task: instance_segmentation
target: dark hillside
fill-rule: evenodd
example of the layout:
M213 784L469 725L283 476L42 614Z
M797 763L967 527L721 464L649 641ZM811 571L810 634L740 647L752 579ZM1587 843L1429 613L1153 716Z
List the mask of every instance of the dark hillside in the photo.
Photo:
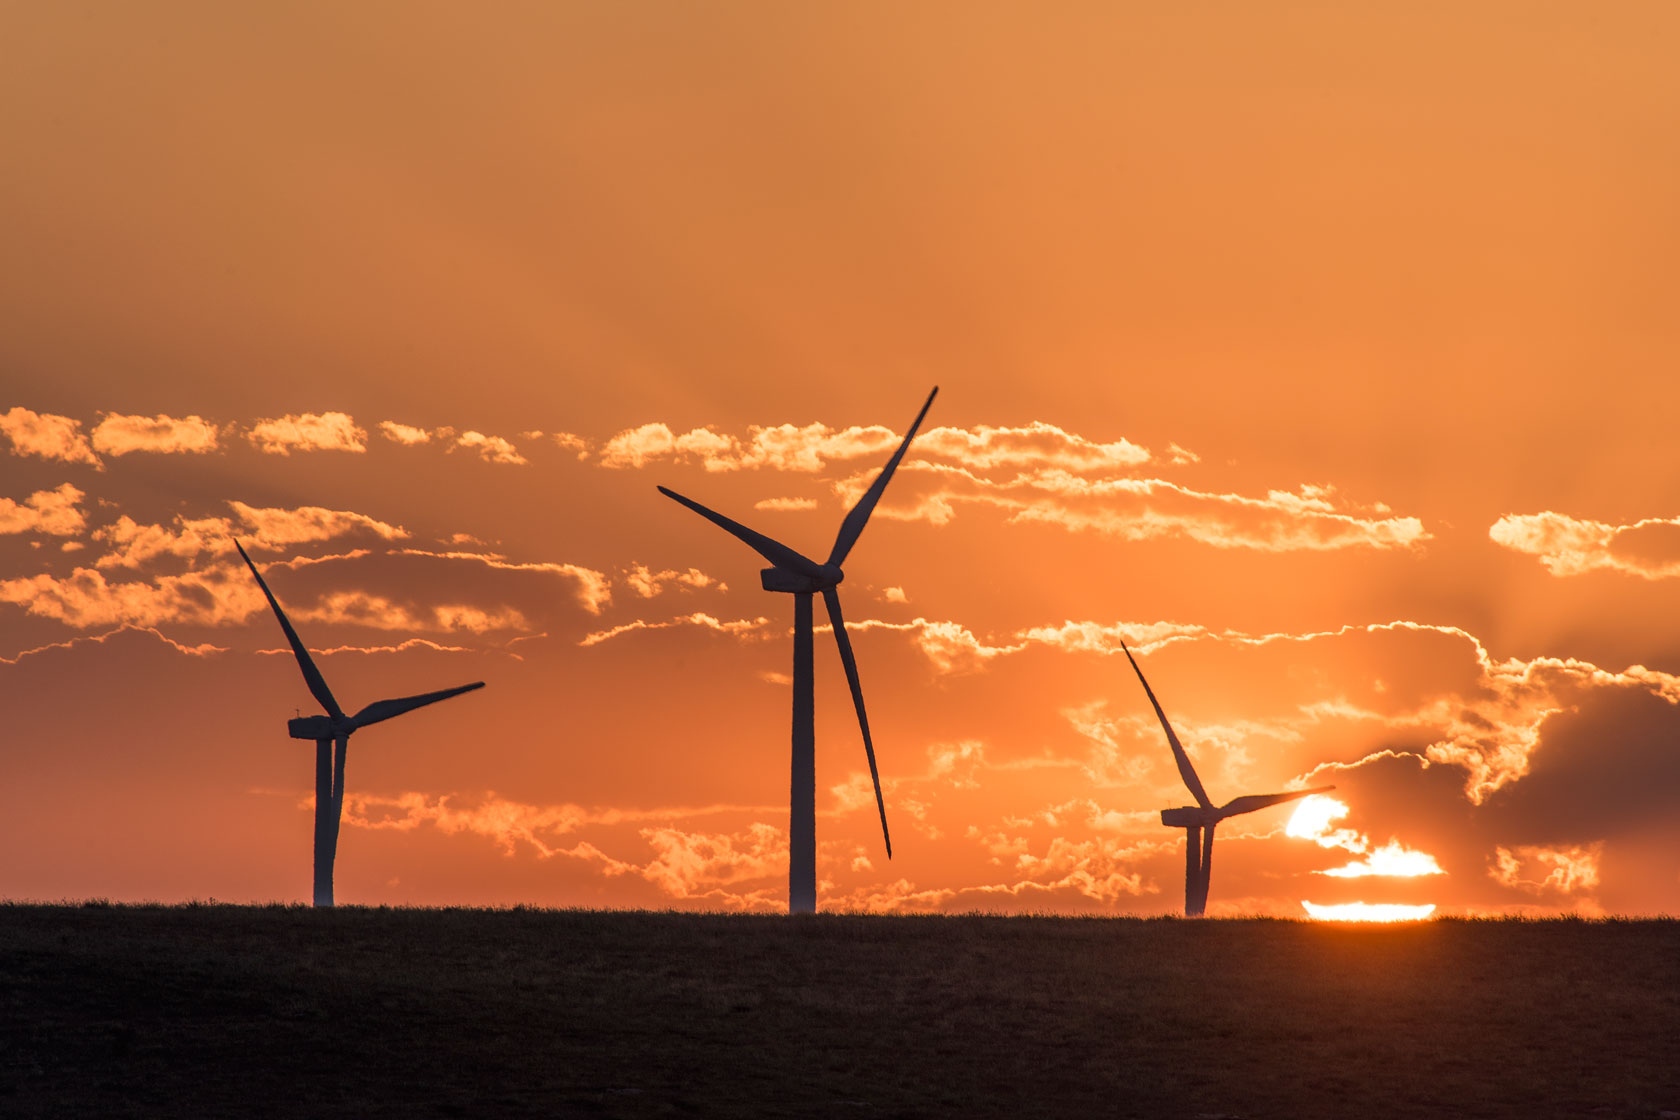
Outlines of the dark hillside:
M822 916L799 918L593 912L0 905L0 1116L640 1116L1655 1117L1680 1113L1680 924L1669 921L1438 922L1392 927L1343 927L1292 922L963 917Z

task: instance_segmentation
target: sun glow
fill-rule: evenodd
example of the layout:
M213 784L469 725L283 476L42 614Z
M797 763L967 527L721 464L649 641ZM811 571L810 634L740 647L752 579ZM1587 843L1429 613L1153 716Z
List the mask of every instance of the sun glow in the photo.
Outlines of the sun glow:
M1390 840L1387 844L1370 852L1366 859L1354 861L1342 866L1317 872L1323 875L1340 878L1353 878L1370 876L1410 877L1445 874L1432 854L1404 847L1397 840Z
M1316 794L1301 800L1286 827L1286 834L1292 838L1309 839L1325 847L1341 847L1351 852L1363 853L1369 846L1362 836L1354 830L1331 828L1332 823L1346 816L1349 811L1346 804L1334 798Z
M1392 922L1424 920L1430 917L1436 909L1435 904L1412 905L1356 902L1332 905L1321 905L1303 900L1302 905L1313 919L1323 921L1364 922Z
M1445 874L1432 854L1406 847L1394 838L1373 850L1369 837L1353 829L1331 827L1333 823L1349 814L1348 805L1334 798L1315 795L1302 800L1286 827L1286 834L1292 837L1311 840L1326 848L1340 848L1366 858L1315 873L1338 878L1353 878L1369 876L1408 877Z

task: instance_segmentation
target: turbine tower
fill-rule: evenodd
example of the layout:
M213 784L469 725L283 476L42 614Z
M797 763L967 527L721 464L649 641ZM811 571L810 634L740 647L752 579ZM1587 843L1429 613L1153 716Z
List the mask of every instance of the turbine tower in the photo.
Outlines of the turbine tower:
M291 738L316 741L316 797L313 864L313 903L318 907L333 906L333 870L342 811L346 755L349 737L356 730L483 686L483 681L454 688L404 698L381 700L368 705L352 716L346 716L272 592L237 539L235 546L251 571L273 611L291 647L309 689L328 714L291 719L288 724Z
M821 565L796 551L660 485L660 492L703 516L751 547L772 565L761 572L762 587L767 591L793 594L795 602L791 760L789 914L816 911L813 638L813 595L822 593L860 725L889 860L891 847L880 782L858 672L836 588L845 579L841 566L855 544L939 390L935 387L884 469L845 518L828 559Z
M1211 802L1185 751L1131 653L1122 640L1122 646L1160 721L1184 783L1196 800L1197 805L1161 810L1161 821L1165 826L1186 829L1185 912L1187 916L1200 916L1205 912L1209 891L1212 851L1215 829L1218 823L1229 817L1244 814L1331 790L1334 786L1272 794L1241 796L1217 808Z

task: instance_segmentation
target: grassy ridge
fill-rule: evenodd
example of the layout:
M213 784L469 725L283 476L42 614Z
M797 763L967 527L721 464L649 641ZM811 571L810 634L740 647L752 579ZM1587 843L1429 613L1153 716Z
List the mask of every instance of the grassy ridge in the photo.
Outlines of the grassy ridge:
M801 919L615 912L0 905L0 1116L832 1116L1651 1117L1680 1112L1680 922L1439 922L1393 927L1347 927L1294 922L965 917L821 916Z

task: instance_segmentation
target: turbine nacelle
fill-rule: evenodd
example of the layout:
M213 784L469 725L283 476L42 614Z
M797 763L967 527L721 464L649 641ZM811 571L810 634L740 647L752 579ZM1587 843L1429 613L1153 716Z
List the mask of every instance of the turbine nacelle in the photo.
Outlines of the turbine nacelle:
M818 593L842 583L845 575L838 566L833 564L817 565L811 573L782 567L774 566L760 570L762 586L765 591L788 593Z
M288 721L289 734L292 738L315 741L337 737L339 730L337 724L329 715L315 715L308 717L295 718Z
M1220 819L1217 812L1204 809L1198 806L1189 806L1162 810L1159 816L1163 825L1176 828L1200 828L1216 823Z
M1211 828L1225 819L1334 790L1334 785L1271 794L1242 796L1233 799L1222 806L1184 806L1161 811L1161 822L1168 827L1189 828Z

